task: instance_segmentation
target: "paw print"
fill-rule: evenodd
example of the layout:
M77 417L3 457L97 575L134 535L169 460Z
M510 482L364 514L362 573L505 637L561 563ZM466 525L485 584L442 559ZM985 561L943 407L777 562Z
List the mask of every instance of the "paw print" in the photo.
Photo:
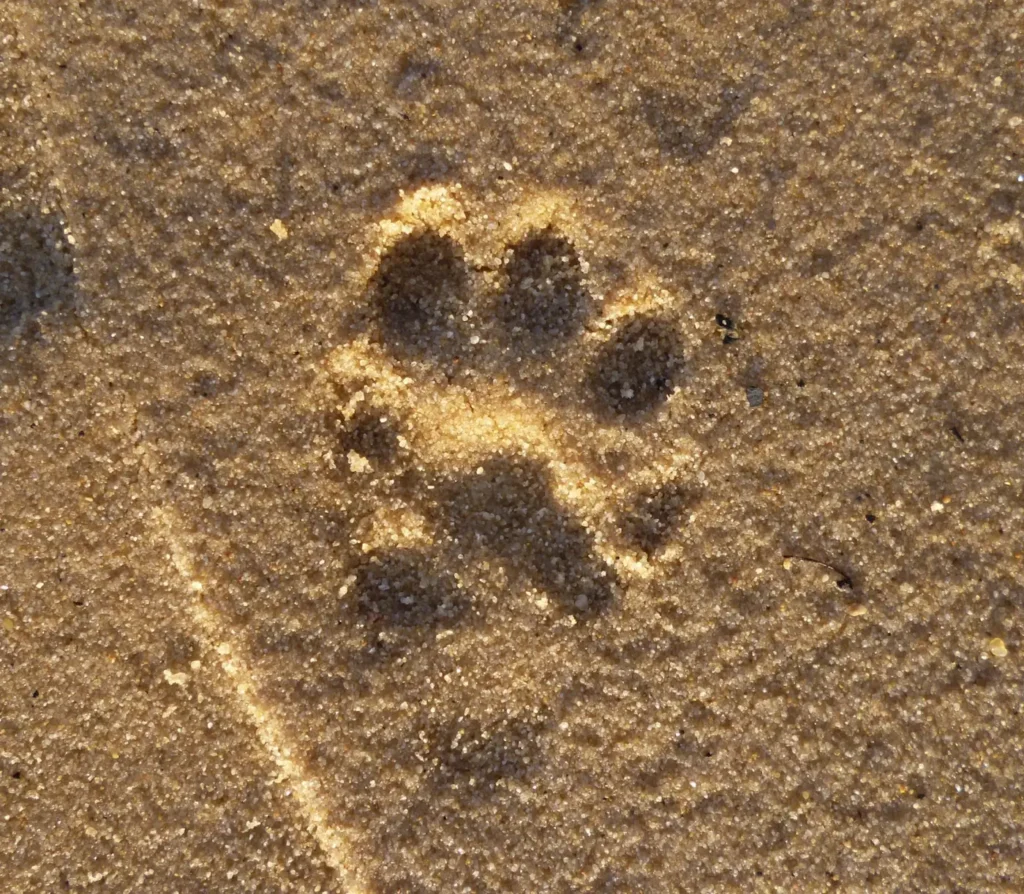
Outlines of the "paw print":
M643 670L651 623L676 624L680 582L692 559L685 545L704 477L700 427L707 417L705 374L698 388L690 375L714 342L720 328L614 250L615 233L564 195L534 191L499 213L454 188L430 187L409 196L368 231L326 327L336 344L264 405L259 438L249 438L253 402L204 388L211 415L196 417L198 451L177 458L183 514L169 506L153 512L154 529L175 569L188 580L194 624L230 679L332 860L343 869L363 860L374 891L509 890L523 883L520 863L585 859L572 823L559 820L570 778L595 778L607 765L606 735L633 749L630 729L611 733L603 707L650 685ZM607 802L594 786L591 813L600 816Z
M356 508L338 623L351 634L350 649L374 674L376 690L406 705L394 747L435 790L493 792L543 763L544 742L558 719L551 686L552 650L591 647L628 594L628 581L666 548L690 506L675 449L654 468L629 468L636 492L624 503L609 486L629 463L631 439L648 443L686 377L684 340L664 308L672 298L652 283L619 295L597 287L584 248L596 241L565 202L549 201L510 211L498 225L477 215L450 189L426 189L408 199L376 235L378 246L359 281L360 304L344 318L345 342L331 355L324 377L324 460L340 491ZM439 692L423 682L441 669L445 684Z
M347 321L351 338L332 358L326 382L334 399L326 414L330 466L346 487L362 490L376 500L374 545L351 574L354 602L385 627L451 625L462 615L441 577L412 570L431 566L428 554L442 547L457 556L449 566L491 560L518 583L579 623L613 606L618 586L616 562L601 545L607 536L582 507L600 505L600 481L589 468L611 429L648 425L669 402L685 371L683 340L673 324L660 314L656 295L615 302L595 296L587 278L589 267L554 213L521 214L493 245L472 251L465 211L451 192L425 190L387 227L365 286L363 306ZM658 546L659 530L672 522L675 482L669 481L637 496L648 508L619 527L648 554Z

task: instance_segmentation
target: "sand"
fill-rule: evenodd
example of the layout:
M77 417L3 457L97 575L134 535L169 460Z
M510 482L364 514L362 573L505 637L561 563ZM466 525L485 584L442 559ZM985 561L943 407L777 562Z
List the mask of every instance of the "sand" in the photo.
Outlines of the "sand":
M1024 531L1024 13L1012 1L906 4L314 0L157 2L10 0L0 8L0 858L4 890L392 892L1019 891L1024 885L1021 669Z

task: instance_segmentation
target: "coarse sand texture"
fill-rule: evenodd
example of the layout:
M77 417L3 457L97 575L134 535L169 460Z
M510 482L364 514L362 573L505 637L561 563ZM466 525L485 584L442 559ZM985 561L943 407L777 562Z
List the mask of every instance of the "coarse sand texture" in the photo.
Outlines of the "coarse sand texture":
M1011 0L912 2L550 0L9 0L0 7L0 885L10 891L389 893L1014 892L1024 890L1024 739L1021 656L1024 615L1024 11Z

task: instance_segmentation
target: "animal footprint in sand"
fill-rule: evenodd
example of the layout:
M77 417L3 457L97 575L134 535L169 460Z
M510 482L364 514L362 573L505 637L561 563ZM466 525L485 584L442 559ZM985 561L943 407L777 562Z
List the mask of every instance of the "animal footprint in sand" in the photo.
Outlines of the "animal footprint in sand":
M458 625L474 612L466 593L469 566L506 592L528 591L539 604L552 604L577 623L613 605L620 577L607 542L625 537L650 555L675 521L684 500L669 469L652 470L632 509L606 505L607 465L624 449L623 433L639 437L675 392L685 368L681 338L664 309L670 297L650 285L620 300L600 300L588 284L588 264L578 253L572 231L582 232L566 202L543 201L509 214L506 224L482 237L454 191L428 188L414 196L381 228L379 252L365 278L365 303L348 321L348 342L332 355L327 379L335 399L327 417L332 447L330 460L349 487L365 490L373 522L348 585L360 615L393 632ZM607 518L617 520L618 535L603 533Z

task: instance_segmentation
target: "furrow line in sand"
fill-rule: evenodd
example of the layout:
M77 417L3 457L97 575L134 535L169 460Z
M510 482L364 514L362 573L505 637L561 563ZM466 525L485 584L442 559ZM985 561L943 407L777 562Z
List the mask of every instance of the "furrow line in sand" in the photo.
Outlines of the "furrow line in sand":
M181 527L173 510L163 507L152 512L160 541L167 546L171 563L188 586L187 608L195 630L208 653L214 656L229 681L238 704L255 729L262 745L292 790L296 811L321 848L339 883L340 889L345 894L370 894L354 869L355 863L350 844L343 833L329 821L327 808L321 793L321 783L307 772L293 756L296 750L285 727L272 709L262 703L256 691L254 675L217 613L206 605L202 597L205 585L194 573L190 551L179 534Z

